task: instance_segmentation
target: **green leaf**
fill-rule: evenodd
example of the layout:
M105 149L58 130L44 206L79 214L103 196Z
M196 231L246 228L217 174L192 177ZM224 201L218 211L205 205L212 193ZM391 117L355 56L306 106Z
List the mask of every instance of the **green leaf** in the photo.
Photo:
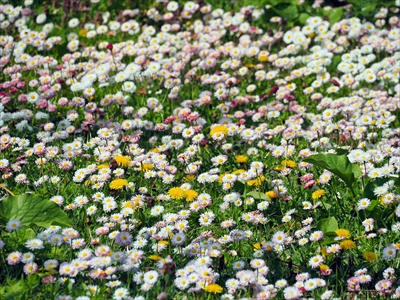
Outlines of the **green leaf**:
M355 180L355 178L360 177L362 174L361 168L357 165L351 163L346 155L324 154L318 154L307 157L304 161L320 167L325 169L331 172L336 175L340 178L352 189L352 184Z
M374 193L374 189L377 187L384 185L386 183L391 180L394 180L394 186L400 186L400 178L385 178L381 177L383 178L377 178L373 181L368 183L365 188L364 191L364 197L370 199L375 199L377 198Z
M377 201L379 200L372 200L370 203L370 204L367 209L367 211L374 211L379 202Z
M320 245L329 245L335 243L337 242L333 239L328 239L330 238L325 239L325 237L320 243Z
M326 14L329 18L330 25L332 25L336 23L341 20L344 10L343 8L337 8L330 10L326 11Z
M338 148L339 149L335 149L336 153L339 155L348 155L349 153L350 152L346 149Z
M42 227L47 228L52 225L58 225L66 227L71 227L72 225L68 217L61 208L56 205L55 203L36 194L24 194L17 196L9 197L0 202L0 214L5 220L15 219L20 220L23 226L28 227L32 225L36 225Z
M332 205L326 202L322 202L322 207L323 207L327 210L329 210L332 206Z
M8 300L19 299L25 291L26 290L26 286L23 280L18 281L14 280L10 280L8 283L8 287L7 285L4 299Z
M293 5L281 4L281 3L272 8L277 14L286 19L289 21L293 20L297 18L299 14L298 15L298 10L297 5Z
M253 191L248 193L247 192L246 197L251 197L255 199L267 201L268 201L272 200L266 195L262 192Z
M362 6L360 10L360 14L364 16L367 16L376 10L376 4L370 4L372 5Z
M337 67L341 61L341 56L334 56L331 63L327 68L329 71L334 72L332 71L337 71Z
M316 224L316 228L324 232L325 233L329 232L333 232L338 229L338 223L335 217L331 217L323 219L322 219L317 222Z
M245 190L245 183L241 181L236 180L232 188L235 192L239 192L238 193L243 195Z
M26 283L29 288L32 289L40 284L40 278L37 274L33 274L33 275L28 276L26 280Z
M299 19L298 19L301 24L304 25L305 25L307 20L310 16L310 15L306 13L302 13L299 15Z
M291 4L293 5L297 3L293 0L267 0L266 4L270 5L274 7L278 6L280 4Z

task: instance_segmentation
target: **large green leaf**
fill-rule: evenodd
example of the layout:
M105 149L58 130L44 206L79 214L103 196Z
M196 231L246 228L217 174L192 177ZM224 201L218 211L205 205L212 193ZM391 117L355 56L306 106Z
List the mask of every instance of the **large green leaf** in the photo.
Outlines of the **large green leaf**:
M52 225L58 225L66 227L71 227L72 225L68 217L61 208L56 205L55 203L36 194L25 194L17 196L9 197L0 202L0 214L2 218L7 220L14 219L20 220L23 226L27 226L28 227L33 224L42 227L47 228Z
M361 168L357 165L351 163L346 155L324 154L318 154L307 157L304 161L328 170L340 178L352 189L352 184L355 180L355 178L360 177L362 174Z
M272 6L275 7L280 4L286 4L295 5L297 4L295 0L267 0L266 3L267 4Z
M390 6L394 6L396 1L392 0L367 0L369 1L361 0L349 0L347 1L353 5L353 9L352 10L355 14L356 15L365 16L363 17L370 16L371 16L375 14L377 10L377 6L381 7L385 6L389 7Z
M303 14L302 12L299 16L299 20L300 24L305 25L307 21L310 16L309 14L303 12Z
M271 198L266 195L265 193L256 191L253 191L248 193L247 192L246 197L251 197L258 200L271 201Z
M329 18L330 25L332 25L336 23L341 20L342 16L344 12L344 9L342 8L334 8L336 9L332 9L327 11L326 10L324 14L328 16Z
M284 18L288 20L288 21L296 19L299 16L298 11L297 5L289 5L282 3L281 3L272 8L277 14Z
M324 233L333 232L338 229L338 223L335 217L330 217L328 218L322 219L317 222L316 224L316 228L324 232Z

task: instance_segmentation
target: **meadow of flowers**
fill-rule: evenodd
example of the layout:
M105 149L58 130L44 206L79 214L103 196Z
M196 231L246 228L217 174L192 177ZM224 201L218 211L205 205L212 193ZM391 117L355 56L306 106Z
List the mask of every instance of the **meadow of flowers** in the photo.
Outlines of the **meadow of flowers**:
M376 6L363 17L351 5L331 7L321 1L283 1L260 7L240 5L240 0L230 9L202 1L154 1L146 7L103 2L53 1L46 6L27 0L19 6L0 4L0 299L225 299L400 299L400 252L400 124L400 23L398 6Z

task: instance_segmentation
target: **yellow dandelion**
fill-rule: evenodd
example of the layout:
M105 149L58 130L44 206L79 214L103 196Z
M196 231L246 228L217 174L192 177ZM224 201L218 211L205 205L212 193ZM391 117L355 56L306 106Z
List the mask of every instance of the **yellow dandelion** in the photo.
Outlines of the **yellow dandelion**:
M210 130L210 136L211 136L216 133L221 133L225 135L228 133L228 128L226 126L222 125L219 125Z
M140 170L145 171L146 171L150 170L154 168L154 165L153 164L145 163L143 164L141 164L140 169Z
M190 190L185 191L186 196L186 200L187 202L191 202L195 200L197 198L198 194L195 190L190 189Z
M196 178L196 176L191 174L189 174L185 176L185 180L188 182L194 181Z
M312 193L312 199L318 199L324 195L325 193L325 191L321 189L317 190Z
M228 173L229 172L225 172L225 174L220 174L219 177L218 181L221 185L222 183L222 179L226 173L227 175Z
M340 247L344 250L350 250L355 248L356 246L355 242L351 240L347 240L343 241L339 243Z
M186 196L186 195L185 191L181 188L177 187L172 187L174 188L169 189L168 194L171 198L171 199L178 200L184 199Z
M101 164L98 166L97 167L98 170L106 168L109 168L109 164Z
M368 251L363 253L363 257L369 262L373 262L376 261L377 257L375 253L374 252L370 252Z
M126 179L115 179L110 183L109 188L113 190L119 190L126 186L128 186L129 183L128 182Z
M245 163L247 162L249 158L245 155L237 155L236 158L235 156L236 162L241 163Z
M338 237L350 238L350 232L348 230L344 229L338 229L334 232L336 233Z
M265 177L262 175L252 180L247 181L247 185L252 186L259 186L261 185L264 180L265 182Z
M223 288L220 285L213 283L214 284L210 284L203 288L206 292L217 294L217 293L221 293L223 292Z
M118 166L122 167L120 166L124 167L128 166L130 162L130 158L126 156L118 155L117 154L114 158L114 159L118 165Z
M239 170L234 170L236 171L232 172L232 174L237 175L242 173L246 171L243 169L237 169Z
M87 30L83 29L82 28L79 32L79 35L83 37L87 37L86 36L88 32Z
M283 160L281 163L282 166L285 167L292 168L292 169L297 167L297 166L296 162L295 162L291 160Z
M272 199L277 197L276 193L273 191L269 191L265 193L266 195L267 196Z
M162 257L157 255L150 255L148 258L155 261L158 261L162 259Z
M320 251L323 257L325 258L327 255L327 249L328 248L324 247L320 249Z
M320 268L321 271L325 271L330 269L328 265L322 264L321 264L319 268Z
M133 205L131 201L126 201L122 203L122 207L125 208L133 208Z
M263 243L255 243L257 244L253 244L253 246L254 250L258 250L262 248L261 247Z

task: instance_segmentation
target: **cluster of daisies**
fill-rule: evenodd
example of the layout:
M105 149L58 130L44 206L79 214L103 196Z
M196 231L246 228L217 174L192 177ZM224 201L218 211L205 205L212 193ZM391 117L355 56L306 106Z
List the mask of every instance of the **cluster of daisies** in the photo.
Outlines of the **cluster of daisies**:
M58 285L54 298L87 300L98 295L115 299L165 299L169 296L196 298L202 293L215 294L218 299L299 299L303 297L333 299L346 293L349 297L379 296L398 299L400 295L398 264L400 260L400 194L398 190L400 163L399 113L400 105L400 21L397 7L379 8L371 22L351 17L332 23L318 16L309 17L303 26L288 28L280 17L270 19L271 29L263 25L264 8L243 7L237 12L225 11L203 1L180 3L166 0L145 11L123 10L114 21L109 13L103 13L100 22L81 23L78 17L71 18L61 37L45 13L37 14L31 1L27 0L22 8L7 4L0 5L0 65L4 78L0 85L0 191L9 194L37 193L58 205L74 222L74 227L35 228L35 236L28 238L18 233L26 230L18 219L7 219L0 237L0 274L6 276L41 275L43 286ZM352 187L346 186L335 169L323 170L306 161L314 154L346 155L348 162L362 170ZM79 283L90 281L83 289Z

